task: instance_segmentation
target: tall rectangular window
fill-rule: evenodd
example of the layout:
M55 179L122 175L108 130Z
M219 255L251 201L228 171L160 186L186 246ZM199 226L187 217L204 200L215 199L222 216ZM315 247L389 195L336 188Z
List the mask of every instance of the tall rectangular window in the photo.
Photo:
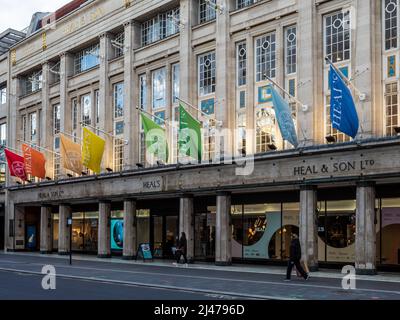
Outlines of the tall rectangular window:
M24 82L25 86L23 88L23 94L25 95L36 92L42 89L42 79L43 79L42 75L42 71L37 71L39 72L34 72L25 77Z
M383 9L384 31L385 50L396 49L398 45L398 0L384 0L383 3L384 8Z
M216 12L215 8L216 0L200 0L199 5L199 22L202 23L213 20L216 18Z
M37 140L37 114L36 112L29 114L30 132L30 141L32 142L36 142Z
M246 85L247 69L247 52L246 43L242 42L237 45L237 85L240 86Z
M172 67L172 82L173 80L172 89L172 101L174 104L178 102L178 98L180 97L180 65L178 64L174 64Z
M0 88L0 104L5 104L7 101L7 87L5 86L1 87Z
M114 117L116 118L120 118L124 116L124 83L119 83L114 85Z
M216 67L215 52L209 52L198 57L199 89L199 95L202 96L210 94L215 92L216 86Z
M100 55L99 57L100 46L99 44L95 44L75 54L74 61L74 68L75 74L78 74L85 71L95 67L99 65L100 63Z
M6 146L7 144L7 125L8 124L4 123L0 125L0 143L2 146Z
M96 90L95 93L95 97L96 113L96 124L99 124L100 120L100 103L99 94L99 90Z
M121 32L115 36L113 46L114 44L114 57L116 58L120 57L124 55L125 34L125 32Z
M256 2L258 0L237 0L237 9L240 9L250 5Z
M86 94L88 95L84 95L81 100L82 123L85 125L91 125L92 106L92 103L90 94Z
M54 105L53 108L53 134L56 135L60 133L61 127L61 110L60 105Z
M23 115L21 119L21 123L22 137L23 141L27 141L27 116L25 115Z
M273 32L256 39L256 81L258 82L263 81L268 79L266 78L275 78L276 68L276 36L275 32Z
M140 99L139 103L140 107L142 110L146 110L147 108L147 78L145 74L139 76L140 91L140 95L139 99Z
M350 59L351 49L350 44L351 46L350 32L351 32L350 11L341 11L325 16L324 19L324 30L325 50L324 54L334 63Z
M72 126L72 130L74 131L78 129L78 117L79 119L78 112L78 107L77 100L76 98L72 100L71 113Z
M153 106L152 106L154 110L167 107L166 106L166 68L162 68L152 72L152 79L153 101Z
M385 97L386 119L386 136L392 136L397 134L394 129L399 126L399 121L398 98L398 86L397 82L393 82L385 85Z
M297 31L296 26L290 26L285 29L285 56L286 70L286 74L288 75L296 73L297 67Z

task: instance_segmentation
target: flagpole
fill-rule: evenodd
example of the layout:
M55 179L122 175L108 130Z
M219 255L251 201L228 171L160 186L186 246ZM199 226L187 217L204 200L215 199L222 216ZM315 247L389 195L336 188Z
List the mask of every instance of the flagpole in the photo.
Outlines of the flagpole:
M159 117L144 110L139 108L140 107L136 106L136 109L144 113L161 121L166 125L171 126L169 127L173 127L174 126L170 124L166 121L168 120L165 120Z
M71 138L80 140L82 143L83 139L80 138L64 132L60 131L59 133L70 137Z
M342 79L346 84L348 86L352 87L352 89L356 91L357 95L358 95L360 100L361 100L361 96L365 96L364 95L349 79L343 74L341 70L336 67L330 59L326 55L325 59L335 70L341 77Z
M269 77L266 75L264 76L274 85L284 92L288 97L293 99L296 103L297 104L301 105L302 106L306 106L302 102L295 97L293 96L287 91L273 80ZM305 141L309 140L305 134L304 130L298 121L298 125L301 132ZM297 113L297 109L296 107L296 111Z
M19 150L6 146L7 145L2 145L0 146L11 151L15 152L17 155L21 156L23 155L19 154L17 153L20 153L23 151Z
M218 121L209 115L193 105L182 99L178 97L174 97L181 102L182 102L192 108L198 112L199 112L204 116L210 120L216 121L219 125L220 127L221 125L221 121ZM199 119L198 121L200 122Z
M53 154L57 156L61 156L60 153L55 152L49 149L36 145L32 143L28 142L18 139L17 140L17 141L22 142L22 143L30 145L30 147L36 148L35 147L39 149Z
M82 122L80 122L80 125L83 127L81 128L88 127L92 129L100 132L116 140L116 139L121 140L125 142L126 145L127 143L128 145L129 141L121 138L117 138L116 136L106 132L106 131L103 130L93 126L86 124L85 124Z

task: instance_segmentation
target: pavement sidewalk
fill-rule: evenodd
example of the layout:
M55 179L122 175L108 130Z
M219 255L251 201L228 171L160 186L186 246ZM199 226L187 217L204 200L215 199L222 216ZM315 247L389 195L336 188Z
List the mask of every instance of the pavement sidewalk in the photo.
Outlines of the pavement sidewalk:
M260 274L281 275L286 275L286 267L278 266L257 265L239 264L234 264L231 266L217 266L213 263L199 262L185 266L179 265L178 267L184 267L188 269L201 270L210 270L230 272L243 272ZM86 261L117 265L145 265L149 267L156 267L177 268L173 263L173 261L166 261L158 260L143 262L142 260L134 261L124 260L119 257L114 257L107 259L100 259L95 256L77 254L73 254L72 259L75 261ZM379 272L378 275L371 276L363 275L357 275L357 279L359 280L379 282L389 282L400 283L400 273ZM343 273L342 275L341 270L321 269L317 272L312 272L310 276L318 278L343 279ZM68 260L70 256L60 256L56 254L44 255L37 253L24 253L6 253L7 255L40 257L45 258L54 258Z

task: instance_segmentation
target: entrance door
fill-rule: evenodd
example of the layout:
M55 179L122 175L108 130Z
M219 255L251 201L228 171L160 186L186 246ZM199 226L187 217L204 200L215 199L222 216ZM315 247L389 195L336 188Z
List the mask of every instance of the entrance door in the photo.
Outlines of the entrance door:
M152 237L153 256L156 258L172 259L174 256L172 248L176 246L179 228L178 223L178 216L152 216L152 232L151 239Z

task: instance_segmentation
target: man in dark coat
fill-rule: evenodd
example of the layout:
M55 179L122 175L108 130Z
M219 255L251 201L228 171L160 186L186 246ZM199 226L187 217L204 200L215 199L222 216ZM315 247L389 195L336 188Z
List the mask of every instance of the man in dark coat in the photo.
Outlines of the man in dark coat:
M304 270L300 263L301 257L301 248L299 239L297 235L298 234L292 234L292 239L290 247L290 257L287 270L287 275L285 281L290 281L291 277L291 273L294 265L296 267L298 271L301 275L302 275L305 280L308 280L309 276Z
M187 242L186 235L183 231L178 242L178 246L176 255L177 263L181 262L180 261L181 256L183 255L185 263L186 265L187 263Z

